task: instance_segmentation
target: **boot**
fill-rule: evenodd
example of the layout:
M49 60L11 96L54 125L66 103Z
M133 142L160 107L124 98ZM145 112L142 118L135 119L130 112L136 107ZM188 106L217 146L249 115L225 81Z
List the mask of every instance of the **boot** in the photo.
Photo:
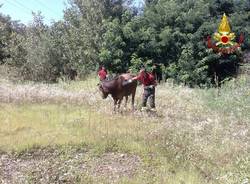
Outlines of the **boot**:
M156 112L156 108L151 108L150 111L155 112Z

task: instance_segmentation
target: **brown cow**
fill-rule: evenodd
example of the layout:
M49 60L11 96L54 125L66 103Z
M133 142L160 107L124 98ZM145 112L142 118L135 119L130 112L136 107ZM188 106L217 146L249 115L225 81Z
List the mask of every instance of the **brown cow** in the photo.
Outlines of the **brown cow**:
M125 103L125 107L127 104L128 96L131 95L132 95L132 108L134 111L134 101L136 90L137 85L137 81L134 81L130 83L128 83L125 81L134 77L134 76L130 74L123 74L121 75L120 75L114 79L109 81L102 81L99 85L99 90L100 90L102 94L102 98L105 99L110 94L112 97L114 101L114 112L116 109L116 105L118 105L118 110L120 107L120 105L123 99L124 96L126 100Z

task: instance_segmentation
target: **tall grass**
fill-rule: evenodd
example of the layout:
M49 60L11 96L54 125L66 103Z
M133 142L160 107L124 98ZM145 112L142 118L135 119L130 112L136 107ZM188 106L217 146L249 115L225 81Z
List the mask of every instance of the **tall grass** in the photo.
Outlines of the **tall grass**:
M0 149L6 151L17 150L21 151L30 147L38 145L43 146L49 146L67 144L77 144L81 145L83 144L92 145L96 150L105 151L100 149L122 149L125 151L136 149L138 151L140 151L137 140L141 140L147 131L154 128L157 125L147 123L142 121L119 115L109 116L103 115L92 110L84 106L70 105L53 105L21 104L17 105L13 104L1 104L0 115L0 120L1 124L0 131ZM106 147L104 146L110 146L110 148Z
M142 159L143 163L142 167L138 170L135 178L123 178L120 183L201 183L240 183L249 180L250 166L249 130L250 116L250 84L248 78L243 77L233 81L226 82L220 89L219 94L217 89L192 89L167 83L157 87L156 96L156 103L158 111L156 116L138 111L133 113L126 111L116 114L112 113L112 102L110 98L102 100L96 88L97 81L94 77L84 81L67 83L62 81L57 84L36 84L32 83L20 84L14 84L7 82L0 83L0 100L2 101L0 111L0 150L5 151L20 151L35 146L67 145L71 144L88 147L94 155L106 152L127 152L139 155ZM137 93L136 106L140 104L142 91L139 86Z

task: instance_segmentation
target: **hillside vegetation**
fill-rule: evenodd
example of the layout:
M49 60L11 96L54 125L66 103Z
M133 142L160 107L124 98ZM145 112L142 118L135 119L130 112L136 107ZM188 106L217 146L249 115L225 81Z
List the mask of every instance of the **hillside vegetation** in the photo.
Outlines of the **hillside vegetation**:
M110 72L121 73L130 70L137 72L143 65L150 70L155 66L164 73L164 78L171 78L178 83L183 83L190 86L212 86L217 80L222 81L227 78L237 76L238 68L244 57L244 52L250 49L250 5L249 0L170 0L145 0L142 7L133 6L133 0L69 0L67 8L65 8L63 20L53 22L49 25L44 25L42 12L33 13L33 21L27 26L11 19L7 15L0 14L0 28L1 32L0 45L0 65L4 64L16 68L20 79L39 81L57 81L63 78L75 79L77 77L84 78L97 69L99 65L104 65ZM236 35L234 42L238 42L241 32L244 37L244 41L239 50L229 55L223 55L217 54L207 47L207 37L218 31L219 24L224 13L228 16L232 32Z
M33 21L26 25L17 20L13 20L7 15L0 13L0 184L17 184L36 183L46 184L57 183L70 183L169 184L250 184L250 89L249 68L250 28L250 0L144 0L142 6L136 6L134 0L68 0L62 20L52 22L48 25L44 24L42 12L33 13ZM136 74L143 67L162 76L163 80L156 88L156 100L157 112L140 111L142 91L141 86L138 87L136 98L136 109L133 113L130 108L126 109L121 108L118 113L113 112L113 102L111 97L102 100L97 87L98 80L96 74L99 66L105 66L109 74L117 74L129 72ZM233 53L225 55L215 52L207 47L207 38L217 31L223 13L227 15L232 31L236 36L235 43L239 41L239 35L244 35L242 46Z
M1 124L0 131L0 178L3 183L55 183L59 182L74 183L172 183L188 183L192 184L209 183L248 183L250 170L249 126L250 120L250 86L249 79L244 76L233 81L226 82L219 91L213 88L209 89L192 89L167 83L157 87L157 115L137 111L133 113L127 110L114 114L112 110L112 99L102 100L96 88L97 79L91 78L85 81L67 82L61 82L57 84L19 83L12 83L3 79L0 84L0 120ZM139 87L136 101L138 106L140 102L140 89Z

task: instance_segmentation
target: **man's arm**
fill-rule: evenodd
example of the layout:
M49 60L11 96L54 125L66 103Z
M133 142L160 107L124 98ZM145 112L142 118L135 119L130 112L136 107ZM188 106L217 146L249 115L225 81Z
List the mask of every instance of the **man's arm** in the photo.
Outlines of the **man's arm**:
M97 73L100 78L100 71L97 72L99 73Z
M139 80L139 76L135 76L137 77L134 77L128 80L129 83L133 82L135 80Z
M154 87L157 86L157 81L156 81L154 76L152 75L151 74L151 78L153 85L150 85Z
M156 86L157 86L157 83L155 79L154 80L153 85Z

